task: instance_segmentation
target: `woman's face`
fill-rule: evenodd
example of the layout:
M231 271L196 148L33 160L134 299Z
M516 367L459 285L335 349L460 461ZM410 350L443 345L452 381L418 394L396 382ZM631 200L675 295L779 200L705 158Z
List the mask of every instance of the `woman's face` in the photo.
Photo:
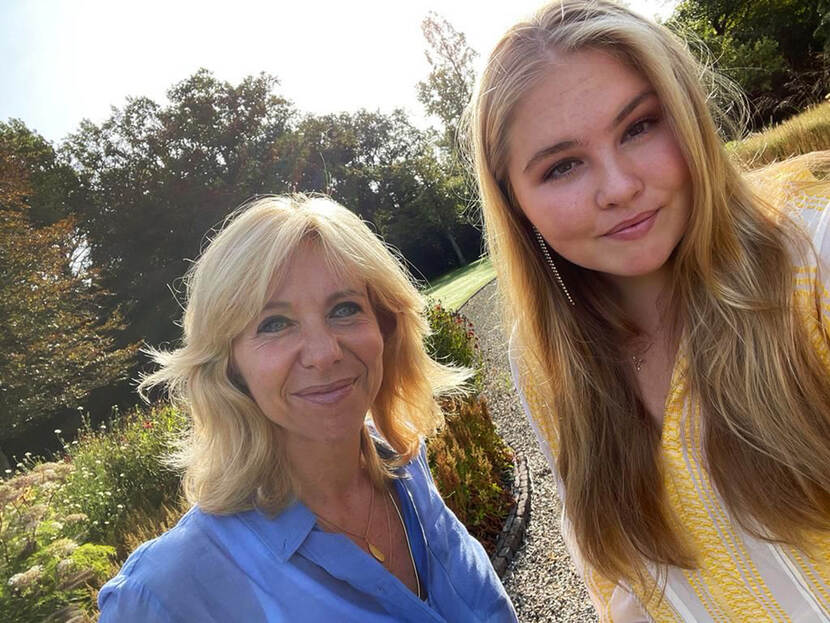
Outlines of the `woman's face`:
M318 247L304 243L295 254L281 283L272 283L272 293L264 309L232 343L232 363L265 416L283 428L286 446L307 447L308 443L328 444L346 439L354 439L361 429L364 418L380 387L383 373L382 360L384 341L364 284L340 277L331 271Z
M686 230L690 208L690 185L688 167L653 89L640 73L605 52L591 49L553 56L547 75L518 103L509 133L508 174L519 207L557 253L578 266L619 277L645 276L663 267Z

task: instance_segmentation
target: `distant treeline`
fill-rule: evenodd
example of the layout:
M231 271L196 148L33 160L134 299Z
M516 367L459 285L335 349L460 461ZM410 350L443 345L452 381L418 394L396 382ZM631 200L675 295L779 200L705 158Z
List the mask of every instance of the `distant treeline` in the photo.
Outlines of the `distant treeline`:
M747 95L750 129L756 130L789 117L822 100L830 93L830 0L681 0L666 25L693 41L705 44L704 54L720 72L735 81Z

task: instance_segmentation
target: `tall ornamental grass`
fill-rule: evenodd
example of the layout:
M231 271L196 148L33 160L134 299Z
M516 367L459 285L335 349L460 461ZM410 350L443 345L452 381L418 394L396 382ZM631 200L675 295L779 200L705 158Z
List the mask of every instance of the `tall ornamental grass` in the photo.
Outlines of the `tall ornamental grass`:
M172 442L184 425L184 419L171 407L135 411L114 419L112 424L93 429L87 424L77 440L65 444L61 460L46 462L28 454L0 485L0 612L4 623L44 621L72 621L78 623L95 620L97 589L118 570L119 562L134 545L133 533L137 525L158 524L164 520L167 509L178 505L179 476L165 465L164 458L172 448Z
M748 166L757 167L777 161L783 160L791 156L822 150L830 149L830 101L809 109L759 133L751 135L742 141L728 144L728 148L736 158Z

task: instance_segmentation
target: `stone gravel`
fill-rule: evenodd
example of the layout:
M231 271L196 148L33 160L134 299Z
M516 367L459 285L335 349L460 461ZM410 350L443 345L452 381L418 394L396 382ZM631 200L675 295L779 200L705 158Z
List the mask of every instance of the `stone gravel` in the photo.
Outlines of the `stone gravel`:
M496 284L494 280L474 295L460 310L474 325L484 357L485 373L485 396L498 433L515 451L523 454L528 463L531 481L531 513L524 544L516 555L504 578L504 585L514 604L520 621L524 623L557 621L562 622L591 622L598 620L583 582L575 571L562 539L559 527L561 505L552 475L523 411L512 382L507 355L507 337L500 324Z

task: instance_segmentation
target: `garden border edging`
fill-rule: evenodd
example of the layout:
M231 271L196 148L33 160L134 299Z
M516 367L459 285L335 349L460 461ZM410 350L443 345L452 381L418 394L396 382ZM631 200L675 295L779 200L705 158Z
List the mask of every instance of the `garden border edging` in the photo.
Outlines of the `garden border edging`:
M514 451L514 464L515 476L513 486L513 492L516 499L516 504L511 510L497 541L496 552L491 558L491 562L497 574L500 578L504 577L516 553L523 543L527 526L530 520L530 507L531 483L529 470L527 462L522 454Z

